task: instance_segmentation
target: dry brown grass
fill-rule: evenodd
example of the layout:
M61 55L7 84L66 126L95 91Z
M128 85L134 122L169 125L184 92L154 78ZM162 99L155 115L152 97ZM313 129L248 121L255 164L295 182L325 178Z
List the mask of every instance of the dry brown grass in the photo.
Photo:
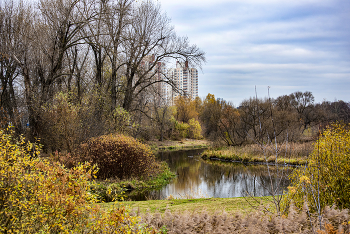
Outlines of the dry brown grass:
M293 158L306 157L312 152L313 148L312 142L296 143L292 142L287 144L278 145L277 150L278 148L278 155L282 157L288 157ZM243 153L259 156L257 155L262 155L262 148L256 144L252 144L254 145L249 145L236 149L237 152L241 154L245 154ZM275 145L267 145L266 148L267 156L275 156L276 154Z
M322 214L323 218L320 226L316 215L311 215L311 221L305 209L299 212L292 205L288 217L266 214L261 211L252 212L248 215L243 215L239 213L231 215L224 213L216 212L215 214L211 214L205 211L199 212L188 212L184 211L172 212L167 210L163 213L150 213L140 214L142 222L150 227L154 227L158 229L166 229L168 234L183 233L248 233L264 234L291 233L320 233L324 234L339 233L345 234L350 232L350 226L348 209L342 211L327 207Z
M187 139L183 139L180 141L167 140L163 141L148 141L144 143L148 144L152 149L153 150L169 150L184 149L189 148L187 149L198 148L205 148L209 146L210 144L207 140L203 139L204 140Z
M238 161L249 162L265 162L265 156L269 162L274 162L276 157L276 152L275 145L267 145L265 149L265 155L263 154L264 150L259 145L255 144L251 144L246 146L238 147L230 147L218 150L214 149L210 149L206 150L203 154L206 158L217 158L221 159ZM278 159L278 163L302 164L306 163L307 157L312 153L313 147L313 142L306 142L304 143L291 143L278 145L277 151Z

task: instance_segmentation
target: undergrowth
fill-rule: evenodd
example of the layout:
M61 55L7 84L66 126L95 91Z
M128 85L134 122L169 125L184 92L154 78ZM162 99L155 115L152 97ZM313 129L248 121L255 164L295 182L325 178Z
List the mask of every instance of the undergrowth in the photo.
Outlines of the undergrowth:
M110 202L116 200L122 200L126 198L125 192L130 191L139 191L153 189L157 189L162 187L169 183L171 179L173 179L176 175L172 172L170 170L167 164L163 162L160 169L158 174L146 180L142 180L135 178L120 180L117 177L116 179L98 180L94 181L91 185L91 192L97 195L100 201L106 202Z
M40 149L37 143L33 149L33 145L22 137L18 140L13 137L12 129L0 130L0 233L141 233L156 233L152 229L145 227L139 225L139 218L131 216L127 208L121 205L115 204L112 210L106 211L99 206L94 205L97 201L96 197L90 191L90 181L96 174L96 168L88 163L80 164L78 166L68 169L58 162L54 162L38 157Z

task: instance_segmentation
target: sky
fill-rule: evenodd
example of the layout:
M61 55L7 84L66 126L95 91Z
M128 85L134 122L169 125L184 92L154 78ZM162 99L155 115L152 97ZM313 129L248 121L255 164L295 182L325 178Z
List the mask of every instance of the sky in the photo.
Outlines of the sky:
M236 107L245 99L255 96L255 86L259 98L267 97L269 91L272 98L293 93L297 91L311 91L315 98L315 102L342 100L350 102L350 0L214 0L158 0L162 9L170 19L178 36L187 36L192 44L195 44L206 53L206 61L199 72L199 97L205 97L209 92L217 97L232 102Z

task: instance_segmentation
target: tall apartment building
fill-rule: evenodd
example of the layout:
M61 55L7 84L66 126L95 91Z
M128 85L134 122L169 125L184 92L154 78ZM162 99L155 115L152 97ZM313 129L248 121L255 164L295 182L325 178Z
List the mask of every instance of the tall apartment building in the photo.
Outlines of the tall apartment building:
M180 95L186 95L193 99L197 97L198 95L198 70L194 68L189 68L188 66L188 62L182 63L177 61L176 66L176 68L169 69L168 72L168 76L172 78L175 84L180 91L180 93L176 92L171 93L173 98L174 98Z
M146 71L149 71L148 74L150 76L151 82L154 82L154 85L152 85L153 91L157 92L158 95L157 98L161 98L163 103L166 103L171 104L172 95L172 86L167 83L162 81L166 81L166 78L167 70L164 62L157 62L155 65L155 56L153 55L149 55L144 58L140 65L140 67Z
M196 98L198 95L198 73L197 69L193 68L189 68L188 62L183 63L179 62L176 63L176 68L171 68L166 71L165 63L161 62L155 64L155 59L154 55L150 55L145 57L141 63L140 68L148 71L152 82L156 82L153 87L158 93L163 102L169 105L173 105L176 97L180 95L186 95L192 99ZM172 79L176 87L177 88L172 87L169 83L161 81L166 81ZM164 76L167 75L167 77Z

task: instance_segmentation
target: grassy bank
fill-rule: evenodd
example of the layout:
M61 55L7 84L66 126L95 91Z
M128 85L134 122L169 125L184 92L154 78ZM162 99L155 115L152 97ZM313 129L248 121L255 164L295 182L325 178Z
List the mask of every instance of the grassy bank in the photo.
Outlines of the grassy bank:
M139 191L153 189L161 188L167 184L176 176L175 173L171 172L169 168L166 164L163 164L160 173L153 177L146 180L139 179L133 178L125 180L113 179L106 180L100 181L94 181L91 191L95 194L99 196L100 200L108 202L113 200L113 198L120 199L125 191Z
M265 163L267 158L268 163L275 163L275 151L272 147L268 147L265 152L266 152L266 156L264 156L263 151L259 146L254 144L240 147L229 147L218 149L209 149L202 153L202 159L213 159L225 161L233 161L249 163ZM311 141L306 143L291 143L286 146L283 146L279 149L277 163L282 164L286 163L293 165L301 165L306 164L308 156L312 151L313 147Z
M163 213L167 209L171 211L172 213L177 212L189 211L190 212L198 212L204 210L210 214L217 212L225 211L227 213L231 214L239 212L242 213L248 213L254 210L253 206L259 206L258 202L262 202L262 205L269 205L269 203L271 208L272 197L252 198L248 198L239 197L235 198L210 198L188 199L157 200L139 201L125 201L120 204L127 206L132 210L133 210L137 213L157 213L155 212ZM103 203L102 206L107 210L112 208L113 203Z
M189 149L202 148L206 148L209 146L209 142L206 140L182 139L184 140L178 141L169 140L161 141L150 141L146 142L151 148L154 152L162 151L167 150L176 150Z

